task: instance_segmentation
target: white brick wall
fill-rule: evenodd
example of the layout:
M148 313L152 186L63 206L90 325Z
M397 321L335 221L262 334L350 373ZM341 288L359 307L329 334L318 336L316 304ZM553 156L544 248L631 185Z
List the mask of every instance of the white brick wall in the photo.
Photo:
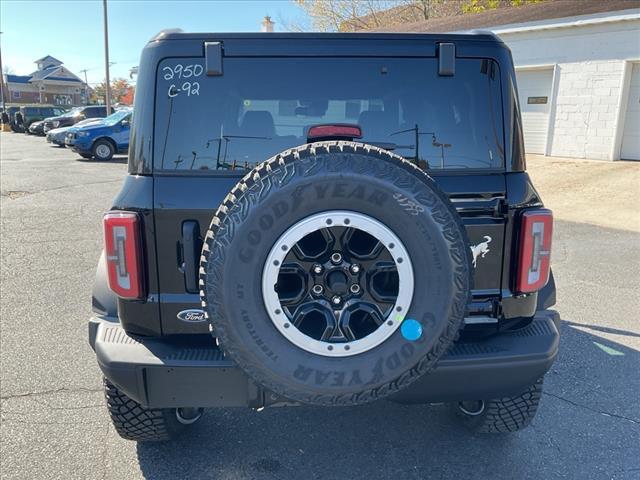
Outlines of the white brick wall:
M617 22L522 32L498 33L512 51L516 67L540 65L557 66L555 105L550 114L550 128L548 138L551 155L582 158L611 159L615 149L616 133L626 60L640 60L640 19Z
M557 73L559 77L557 91L555 117L550 119L552 132L551 155L566 156L585 158L608 159L611 153L618 113L618 101L622 84L622 76L624 69L624 62L619 60L600 60L592 62L559 63Z

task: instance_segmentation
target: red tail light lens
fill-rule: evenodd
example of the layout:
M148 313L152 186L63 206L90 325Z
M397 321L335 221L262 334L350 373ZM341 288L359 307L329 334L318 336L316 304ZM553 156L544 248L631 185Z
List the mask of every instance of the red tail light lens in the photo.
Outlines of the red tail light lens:
M128 212L113 211L106 214L103 221L104 227L105 251L107 262L109 286L114 293L123 298L130 299L140 299L144 296L142 276L142 256L140 230L140 221L136 213Z
M307 135L308 141L324 138L343 138L347 139L362 138L362 131L359 125L345 124L327 124L325 125L315 125L310 127Z
M521 216L521 235L519 257L519 264L516 291L523 293L528 293L540 290L545 286L549 278L553 223L553 216L552 211L545 209L525 211Z

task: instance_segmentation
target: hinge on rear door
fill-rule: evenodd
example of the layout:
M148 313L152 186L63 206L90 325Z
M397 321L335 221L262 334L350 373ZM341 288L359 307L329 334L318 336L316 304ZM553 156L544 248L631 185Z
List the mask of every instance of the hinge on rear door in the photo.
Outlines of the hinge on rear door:
M454 76L455 72L455 67L456 51L455 44L451 43L439 43L437 52L438 58L438 76Z
M493 215L494 217L503 218L507 216L509 211L509 206L508 204L504 198L499 198L495 206Z
M204 45L205 52L206 74L208 76L219 76L223 75L223 64L222 66L223 49L222 42L205 42Z

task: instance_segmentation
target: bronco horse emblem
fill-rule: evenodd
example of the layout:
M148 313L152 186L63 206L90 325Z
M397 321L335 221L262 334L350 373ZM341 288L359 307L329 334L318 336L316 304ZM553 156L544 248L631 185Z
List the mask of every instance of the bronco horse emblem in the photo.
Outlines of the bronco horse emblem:
M477 259L479 256L483 258L490 252L488 245L493 239L489 236L484 236L485 241L478 244L470 247L472 252L473 258L473 264L474 268L476 267Z

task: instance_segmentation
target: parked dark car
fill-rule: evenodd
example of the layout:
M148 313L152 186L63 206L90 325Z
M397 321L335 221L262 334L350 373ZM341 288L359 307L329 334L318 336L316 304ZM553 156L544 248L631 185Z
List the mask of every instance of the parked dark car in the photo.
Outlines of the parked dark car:
M19 106L13 105L5 105L2 109L2 123L10 124L11 119L15 113L19 108Z
M105 399L115 430L124 438L140 441L171 439L197 421L205 408L293 406L354 406L384 399L411 404L446 403L470 430L485 433L512 433L529 425L542 398L543 379L558 353L560 316L549 308L555 304L555 287L549 266L553 221L527 173L515 72L510 50L493 34L243 34L162 32L143 50L138 77L127 177L103 223L105 244L96 275L88 337L104 376ZM219 423L227 439L235 425Z
M14 116L15 119L18 126L19 131L29 134L29 128L33 122L44 120L45 118L63 115L65 111L62 107L37 105L39 106L21 106Z
M76 107L62 115L46 119L44 126L44 132L46 133L51 129L64 127L73 125L85 119L102 118L107 117L106 106L94 105Z
M18 132L18 127L16 123L15 115L19 110L19 106L9 106L5 108L5 112L8 118L8 123L10 127L13 132Z
M44 128L45 120L41 120L39 121L33 122L29 127L29 134L34 135L40 136L44 136Z
M129 145L130 127L130 122L132 114L132 110L128 108L119 110L97 123L93 123L79 127L73 127L68 130L65 140L65 145L84 158L94 158L97 160L106 161L111 159L116 154L121 153L127 153Z

